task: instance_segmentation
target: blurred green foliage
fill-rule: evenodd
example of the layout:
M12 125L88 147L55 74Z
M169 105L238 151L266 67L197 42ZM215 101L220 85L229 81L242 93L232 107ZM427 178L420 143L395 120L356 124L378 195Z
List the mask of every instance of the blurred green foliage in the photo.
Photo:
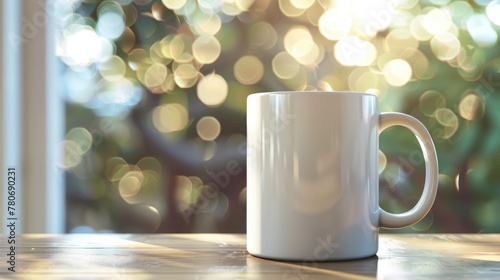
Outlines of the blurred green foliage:
M500 207L500 50L498 41L500 1L452 1L440 0L414 1L252 0L217 1L123 0L110 1L74 0L60 6L69 14L60 21L58 39L61 59L65 65L68 134L61 166L67 170L67 231L72 232L99 231L131 232L245 232L245 112L247 95L256 92L282 90L335 90L371 92L379 96L380 111L399 111L413 115L424 123L434 140L438 154L440 171L438 196L432 211L423 221L399 232L498 232ZM403 128L389 128L380 137L381 162L380 197L382 208L395 212L402 212L413 207L421 192L424 176L423 157L415 137ZM89 142L91 146L87 151L80 148ZM234 175L227 170L243 170Z

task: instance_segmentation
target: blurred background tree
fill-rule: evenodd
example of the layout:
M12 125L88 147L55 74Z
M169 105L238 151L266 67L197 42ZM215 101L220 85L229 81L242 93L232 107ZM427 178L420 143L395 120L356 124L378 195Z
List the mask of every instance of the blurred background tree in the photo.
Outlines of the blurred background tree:
M66 15L58 22L58 54L64 66L62 74L65 89L67 134L63 143L64 155L59 165L67 171L67 232L245 232L245 135L246 97L253 92L285 90L334 90L368 92L379 95L380 111L401 111L415 116L425 124L435 141L440 164L439 191L433 210L420 223L399 232L499 232L500 224L497 215L500 211L500 51L498 40L500 25L500 1L398 0L275 0L72 0L59 2L60 12ZM392 127L382 134L380 141L381 205L388 211L401 212L412 207L420 195L424 177L423 158L416 140L409 131Z

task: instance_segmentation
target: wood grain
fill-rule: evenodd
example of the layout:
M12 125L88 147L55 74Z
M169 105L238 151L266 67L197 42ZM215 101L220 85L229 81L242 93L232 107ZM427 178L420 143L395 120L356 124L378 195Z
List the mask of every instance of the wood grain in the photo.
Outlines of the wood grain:
M18 236L16 240L16 273L9 272L6 253L9 246L5 235L0 237L2 250L0 278L35 279L243 279L390 279L500 279L500 234L435 234L411 235L381 234L378 255L370 258L352 261L318 263L313 261L295 262L280 262L253 257L247 253L245 235L237 234L114 234L92 235L44 235L31 234Z

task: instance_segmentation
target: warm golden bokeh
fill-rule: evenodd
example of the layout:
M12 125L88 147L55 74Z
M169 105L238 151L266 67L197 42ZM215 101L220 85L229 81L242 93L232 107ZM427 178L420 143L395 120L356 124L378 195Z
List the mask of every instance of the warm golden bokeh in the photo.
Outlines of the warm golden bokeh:
M203 103L209 107L217 107L221 105L225 100L228 94L228 85L225 79L221 76L217 74L209 74L201 79L197 87L197 93L198 97Z
M79 202L68 216L70 229L89 223L75 213L105 213L112 218L106 227L118 231L241 231L244 227L245 185L245 99L253 92L291 90L326 90L366 92L379 96L379 111L400 111L413 115L425 124L436 144L440 165L438 209L408 231L452 230L461 232L500 229L495 219L500 201L496 193L500 172L492 172L500 163L498 159L499 119L500 55L498 37L500 30L500 1L470 0L346 0L108 0L104 1L73 0L60 2L61 17L58 22L56 52L64 65L62 69L64 97L67 102L67 133L59 148L60 154L58 163L68 178L68 197ZM379 160L381 203L388 210L401 211L412 206L413 200L401 198L418 196L423 175L423 157L418 151L417 140L402 130L381 133ZM130 215L135 222L127 225L125 215Z

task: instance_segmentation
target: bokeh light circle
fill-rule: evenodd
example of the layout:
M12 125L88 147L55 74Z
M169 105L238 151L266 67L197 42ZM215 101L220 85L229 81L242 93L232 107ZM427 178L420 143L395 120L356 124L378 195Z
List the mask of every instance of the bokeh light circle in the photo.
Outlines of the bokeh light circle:
M82 155L88 152L92 145L93 140L92 137L91 133L86 129L82 127L75 127L70 130L66 133L65 140L73 142L76 144L76 152L80 155Z
M290 0L290 3L295 7L298 9L307 9L313 5L315 1L316 0Z
M82 156L80 150L81 150L77 143L73 141L65 140L61 142L59 147L61 155L58 161L58 165L62 168L66 170L73 168L79 165L82 160Z
M251 85L255 84L261 80L264 74L264 67L261 61L255 56L248 55L242 57L235 63L234 68L234 74L237 81L244 85Z
M500 26L500 0L494 0L489 3L486 8L486 14L490 21L495 24L495 25Z
M218 120L215 118L211 116L205 116L200 119L196 125L196 129L198 134L200 138L206 141L211 141L216 139L219 135L221 131L221 126Z
M426 29L423 24L424 20L424 15L419 15L412 19L410 23L409 29L411 33L414 38L420 41L426 41L431 39L433 35L433 34Z
M345 66L367 66L373 63L377 56L377 52L375 46L371 42L363 40L355 36L344 36L335 44L334 49L334 55L337 61Z
M187 0L162 0L162 2L167 8L172 10L176 10L181 8L186 4Z
M87 66L90 65L100 58L102 52L104 47L100 38L92 28L88 27L80 27L65 37L65 44L64 48L67 59L65 61L71 65Z
M455 113L451 110L447 108L438 108L434 114L436 119L440 124L444 126L445 129L443 134L441 137L444 139L448 139L454 135L458 128L459 122L458 118Z
M214 62L219 56L221 52L221 46L218 40L214 36L210 35L201 35L193 42L192 46L192 50L194 58L199 62L205 64L209 64Z
M168 71L166 66L162 64L158 63L156 63L147 68L144 79L145 83L145 84L148 88L153 89L159 86L164 82L167 77Z
M281 79L290 79L297 75L300 68L300 64L289 54L286 52L280 52L273 58L272 63L273 72Z
M437 91L433 90L430 90L425 92L420 96L419 101L419 107L421 112L425 115L429 117L433 117L435 113L438 108L441 108L446 106L446 100L445 96L441 93Z
M112 12L107 12L100 15L97 25L97 29L98 33L105 37L109 39L116 39L122 35L125 29L125 22L122 15Z
M198 71L192 64L181 64L175 69L174 74L174 79L176 84L181 88L189 88L195 85L196 81L197 81L199 72Z
M201 79L197 86L197 96L203 103L209 107L217 107L221 105L225 100L227 96L228 92L228 85L225 79L221 76L217 74L209 74Z
M475 119L476 117L477 110L481 102L478 96L474 94L468 94L464 96L460 102L459 107L459 113L461 117L467 120L471 121Z
M431 50L436 56L439 60L447 61L455 58L458 54L460 50L460 42L456 36L450 33L442 33L433 37L431 41Z
M478 46L483 47L490 47L495 45L498 39L498 35L496 31L492 27L488 19L485 15L481 14L474 14L468 18L466 25L467 26L467 30L474 41Z
M144 180L144 176L142 172L140 171L129 171L121 178L118 184L118 186L119 192L123 199L124 198L128 198L133 196L137 194L139 191L142 185Z
M448 31L452 24L450 15L443 10L436 8L430 10L427 14L424 15L421 22L426 31L434 35L446 32Z
M106 60L98 64L99 71L102 77L107 80L113 82L115 82L121 80L124 76L126 72L126 65L124 61L119 57L115 55L110 57Z
M248 31L249 44L250 48L256 48L254 49L261 48L267 50L271 49L275 45L277 41L277 34L275 30L271 24L267 22L257 22L250 27Z
M292 17L298 17L305 13L305 9L298 8L292 4L290 0L278 0L279 7L282 13L288 17L294 18Z
M174 132L182 130L187 126L188 122L188 113L185 107L177 103L169 103L171 104L166 104L155 107L152 112L152 119L154 127L161 132L168 133Z
M320 18L318 24L320 33L326 38L330 40L339 40L344 36L348 35L351 29L352 23L352 19L350 15L344 11L341 11L336 9L332 9L326 11Z
M402 86L408 83L412 75L412 71L411 67L407 61L400 59L395 59L390 61L384 66L383 71L385 79L389 85L393 86L398 87Z

